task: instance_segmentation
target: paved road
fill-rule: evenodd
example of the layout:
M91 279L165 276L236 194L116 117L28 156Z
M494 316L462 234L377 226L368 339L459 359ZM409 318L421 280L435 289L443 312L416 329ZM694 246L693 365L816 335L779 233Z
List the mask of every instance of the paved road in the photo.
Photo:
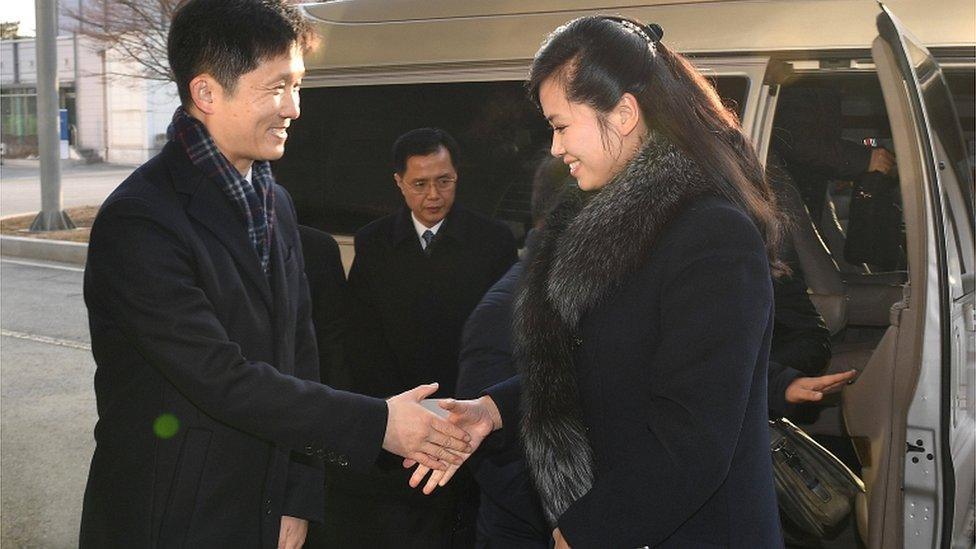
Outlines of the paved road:
M101 204L108 194L132 172L135 167L110 164L96 164L88 165L65 161L62 165L62 198L64 207ZM40 184L39 165L37 161L23 160L7 160L0 170L0 217L18 214L38 212L40 208Z
M0 262L0 432L0 476L3 486L0 496L0 547L76 548L82 499L89 462L94 448L93 429L96 418L95 398L92 385L95 366L90 351L87 316L82 297L82 273L79 267L25 262L4 257Z

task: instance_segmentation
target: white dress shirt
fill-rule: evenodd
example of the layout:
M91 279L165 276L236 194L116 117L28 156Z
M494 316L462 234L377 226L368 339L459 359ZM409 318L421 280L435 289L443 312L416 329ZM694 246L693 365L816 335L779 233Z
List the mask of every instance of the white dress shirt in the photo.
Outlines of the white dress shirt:
M422 236L429 229L436 237L436 235L443 223L443 219L432 227L426 227L416 218L413 212L411 212L411 218L418 238L421 244L422 249L426 249L427 245Z

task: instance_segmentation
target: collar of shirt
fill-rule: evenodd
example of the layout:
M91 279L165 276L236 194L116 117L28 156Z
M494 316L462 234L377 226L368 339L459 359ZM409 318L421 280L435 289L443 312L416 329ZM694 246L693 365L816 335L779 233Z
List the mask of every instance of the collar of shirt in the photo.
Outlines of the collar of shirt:
M253 168L249 168L247 172L243 176L246 181L253 184L252 178Z
M412 212L411 212L410 216L419 241L420 240L422 249L425 245L422 235L423 235L425 231L429 230L436 236L444 221L443 219L432 227L426 227L418 220Z

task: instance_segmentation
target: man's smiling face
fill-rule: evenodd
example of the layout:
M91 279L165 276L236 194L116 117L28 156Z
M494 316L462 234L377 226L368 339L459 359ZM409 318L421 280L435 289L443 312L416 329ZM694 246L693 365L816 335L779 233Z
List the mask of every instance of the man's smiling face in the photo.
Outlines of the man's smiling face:
M208 117L207 126L218 148L242 174L247 172L253 161L277 160L283 155L288 125L300 116L299 99L299 89L305 70L301 51L296 44L287 54L261 62L256 69L241 75L233 91L222 89L214 95L213 113Z

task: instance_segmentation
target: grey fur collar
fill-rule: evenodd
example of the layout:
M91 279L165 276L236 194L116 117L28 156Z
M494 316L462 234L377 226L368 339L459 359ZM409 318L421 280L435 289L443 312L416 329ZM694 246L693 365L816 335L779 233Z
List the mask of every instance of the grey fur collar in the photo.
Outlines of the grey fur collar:
M593 452L586 435L572 357L572 346L582 318L608 297L649 259L650 251L662 229L690 200L714 189L692 160L662 140L650 139L616 179L597 193L571 192L547 219L536 249L529 259L516 296L514 320L516 355L523 373L521 430L526 458L548 519L555 524L560 515L575 501L588 492L593 482Z

